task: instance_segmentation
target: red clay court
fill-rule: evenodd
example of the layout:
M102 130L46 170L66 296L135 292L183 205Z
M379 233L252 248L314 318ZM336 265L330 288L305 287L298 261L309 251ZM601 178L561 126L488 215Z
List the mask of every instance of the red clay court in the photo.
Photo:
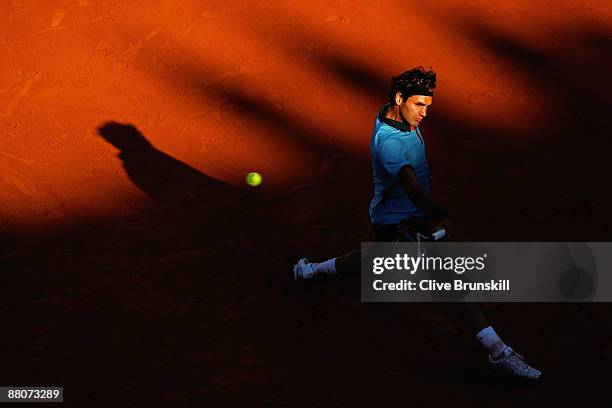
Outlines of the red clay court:
M459 241L609 241L611 192L608 182L612 99L612 6L598 1L297 1L293 2L72 0L16 0L0 2L0 281L3 367L0 386L63 385L66 405L83 407L228 406L386 406L585 404L608 400L612 343L608 304L489 304L486 309L501 334L546 374L539 385L499 383L483 377L478 369L486 357L471 336L463 332L450 304L361 304L358 276L299 288L287 284L287 273L300 255L327 260L372 239L367 212L372 190L368 148L374 116L385 101L390 77L419 64L438 71L438 85L423 131L434 176L432 196L450 213ZM263 185L249 188L243 180L251 170L263 174Z

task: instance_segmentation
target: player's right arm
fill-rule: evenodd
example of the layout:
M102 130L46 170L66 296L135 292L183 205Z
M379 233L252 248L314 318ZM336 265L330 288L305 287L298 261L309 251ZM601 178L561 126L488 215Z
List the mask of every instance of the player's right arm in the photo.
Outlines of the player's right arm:
M428 225L432 233L444 227L449 237L451 234L451 223L446 213L433 204L429 196L423 189L419 183L416 174L410 165L402 166L397 175L398 182L408 195L411 200L420 210L424 212L428 220Z

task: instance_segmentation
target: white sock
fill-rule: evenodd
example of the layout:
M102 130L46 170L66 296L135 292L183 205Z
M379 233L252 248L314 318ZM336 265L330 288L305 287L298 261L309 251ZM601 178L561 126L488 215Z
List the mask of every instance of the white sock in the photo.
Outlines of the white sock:
M315 268L314 269L314 274L333 274L337 273L335 266L335 258L328 260L321 263L316 264Z
M493 358L499 356L506 347L505 343L503 342L492 327L493 326L488 326L477 333L476 337L483 347L486 348L489 353Z

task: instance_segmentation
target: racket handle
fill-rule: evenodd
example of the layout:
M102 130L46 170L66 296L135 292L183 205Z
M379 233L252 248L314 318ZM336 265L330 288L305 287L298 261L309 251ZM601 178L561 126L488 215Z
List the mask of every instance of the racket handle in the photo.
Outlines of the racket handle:
M443 238L446 234L446 233L445 229L440 229L432 234L432 237L434 241L436 241Z

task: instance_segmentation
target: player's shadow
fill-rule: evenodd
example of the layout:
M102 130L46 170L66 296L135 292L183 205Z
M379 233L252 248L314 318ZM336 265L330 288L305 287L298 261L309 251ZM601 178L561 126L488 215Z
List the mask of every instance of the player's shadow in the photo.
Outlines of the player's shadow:
M192 209L197 208L218 211L221 202L227 211L247 196L241 189L214 179L186 164L155 148L142 134L137 128L132 125L113 122L108 122L97 129L101 137L120 151L118 156L122 161L128 176L135 185L161 205L175 207Z
M118 156L122 161L128 176L132 183L155 201L163 209L160 214L160 218L166 218L166 224L156 224L153 228L157 231L175 232L188 241L189 246L204 246L217 245L228 240L234 243L237 248L253 257L266 259L271 266L285 266L282 262L270 256L251 240L251 236L261 231L263 222L269 226L271 217L267 209L267 202L271 199L263 194L242 189L215 179L155 148L134 125L108 122L97 129L101 137L120 151ZM185 238L192 235L193 239Z

